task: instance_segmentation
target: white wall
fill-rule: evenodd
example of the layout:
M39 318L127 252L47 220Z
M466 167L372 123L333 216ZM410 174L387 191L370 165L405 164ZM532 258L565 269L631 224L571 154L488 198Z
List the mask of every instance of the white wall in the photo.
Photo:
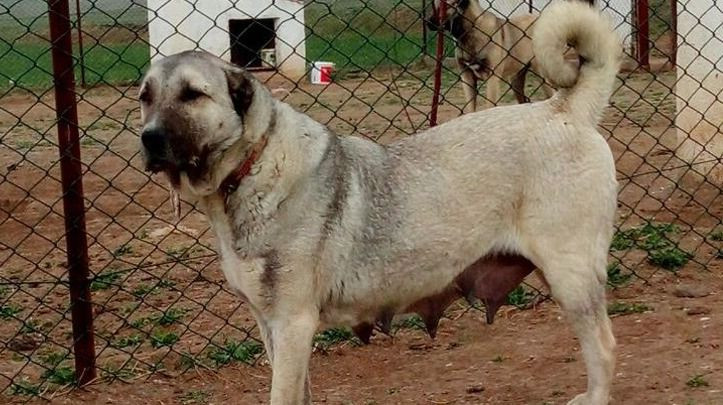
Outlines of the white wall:
M679 1L678 10L678 81L676 87L678 114L676 120L680 145L677 151L677 156L690 163L696 163L719 159L723 156L723 23L723 9L710 6L710 0ZM710 178L719 184L723 181L723 163L713 163L695 164L695 170L704 173L710 172Z
M632 0L597 0L597 3L607 16L609 16L618 33L623 40L627 50L631 50L633 26L632 23ZM507 16L528 13L530 0L478 0L484 9L490 7L492 11L501 16ZM533 10L539 12L550 3L551 0L532 0Z
M234 19L263 18L277 18L276 57L279 71L294 79L302 77L306 73L304 11L302 2L282 0L198 0L193 3L186 1L148 0L149 37L152 48L150 53L153 59L191 49L202 49L225 59L230 60L230 37L228 32L229 20Z

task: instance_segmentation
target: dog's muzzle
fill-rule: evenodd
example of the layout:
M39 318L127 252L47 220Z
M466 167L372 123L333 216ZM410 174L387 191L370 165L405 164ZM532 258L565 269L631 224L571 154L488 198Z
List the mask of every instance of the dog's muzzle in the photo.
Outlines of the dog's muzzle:
M159 129L147 129L142 132L141 136L141 140L144 150L144 154L146 162L146 170L155 173L159 172L168 168L174 164L171 154L169 138L165 132Z

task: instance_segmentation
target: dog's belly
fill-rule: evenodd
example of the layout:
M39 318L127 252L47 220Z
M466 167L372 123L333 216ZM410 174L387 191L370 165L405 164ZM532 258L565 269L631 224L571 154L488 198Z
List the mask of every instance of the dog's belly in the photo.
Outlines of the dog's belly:
M478 299L485 304L487 312L487 322L492 323L497 310L506 300L507 295L521 283L523 279L535 269L534 265L523 256L506 254L492 254L481 258L461 272L448 284L418 291L417 298L402 299L416 295L400 296L397 292L406 290L405 286L389 286L387 294L370 293L371 300L355 305L351 302L339 302L337 306L322 308L322 325L327 326L342 324L351 325L354 331L363 342L367 343L375 326L386 333L390 332L392 319L396 314L415 313L420 315L430 336L435 337L438 323L447 307L459 298ZM425 286L424 281L416 285Z

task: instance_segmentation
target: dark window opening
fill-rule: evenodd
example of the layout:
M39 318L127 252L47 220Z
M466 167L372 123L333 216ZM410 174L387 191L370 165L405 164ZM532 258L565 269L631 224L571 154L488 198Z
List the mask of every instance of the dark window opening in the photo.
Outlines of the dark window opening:
M229 29L231 44L231 62L246 68L273 68L263 62L262 55L262 50L275 48L275 19L245 19L243 20L229 20Z

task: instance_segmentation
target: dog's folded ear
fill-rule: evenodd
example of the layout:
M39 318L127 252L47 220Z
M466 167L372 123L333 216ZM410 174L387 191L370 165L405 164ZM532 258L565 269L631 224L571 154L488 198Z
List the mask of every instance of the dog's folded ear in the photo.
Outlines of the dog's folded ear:
M248 109L252 101L254 93L253 78L247 71L235 66L229 66L226 70L226 74L229 92L230 97L232 101L235 110L239 116L244 116Z

